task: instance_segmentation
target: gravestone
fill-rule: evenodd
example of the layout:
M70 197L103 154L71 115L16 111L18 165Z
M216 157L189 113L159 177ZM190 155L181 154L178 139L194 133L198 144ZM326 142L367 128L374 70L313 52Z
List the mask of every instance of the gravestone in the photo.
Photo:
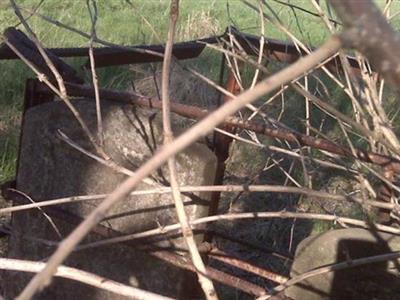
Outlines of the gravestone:
M87 150L94 151L72 114L62 102L57 101L32 108L25 113L17 182L17 189L27 194L35 201L80 195L109 193L128 177L105 166L72 148L58 137L59 129L75 142ZM65 261L66 265L84 270L127 284L167 296L178 297L186 273L141 251L119 244L114 244L109 246L75 252ZM135 170L148 160L163 142L161 112L145 110L129 105L123 105L102 101L105 151L115 162L131 170ZM134 233L178 222L172 197L169 193L132 196L114 206L101 224L106 227L124 233ZM36 261L48 258L56 248L46 241L60 241L56 231L42 212L37 209L14 213L12 217L12 232L9 249L9 257ZM202 143L195 143L176 156L177 171L180 185L200 186L212 184L215 174L216 159L211 151ZM50 286L37 296L37 299L125 299L120 296L96 289L65 279L55 278ZM191 220L208 214L208 203L209 193L186 193L184 197L186 212ZM5 276L5 289L7 299L15 298L33 275L8 271ZM88 125L92 132L96 132L96 108L93 100L77 99L72 102ZM79 216L83 218L95 208L99 201L89 201L57 206L57 208ZM64 238L76 226L59 217L51 219ZM157 246L175 247L181 249L186 247L184 241L179 235L157 242ZM150 177L161 184L168 184L168 169L165 165ZM172 115L174 134L178 135L189 122L176 115ZM136 190L151 189L158 187L142 182ZM96 240L100 237L92 233L84 242Z
M285 293L288 297L298 300L306 299L313 300L332 299L330 300L351 299L400 299L400 285L399 260L394 261L387 261L335 271L308 278L287 289ZM400 251L400 237L396 235L357 228L349 228L329 231L319 235L310 236L301 242L297 249L291 272L291 277L304 273L317 268L341 262L350 262L354 259L388 253L392 251Z

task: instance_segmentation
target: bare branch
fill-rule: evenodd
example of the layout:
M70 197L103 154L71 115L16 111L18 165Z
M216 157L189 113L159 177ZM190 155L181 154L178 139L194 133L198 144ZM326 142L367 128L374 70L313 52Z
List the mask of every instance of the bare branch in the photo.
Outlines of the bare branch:
M44 211L42 210L41 206L36 206L43 216L47 219L51 226L52 227L59 238L62 239L62 236L57 226L50 216ZM30 196L23 192L15 189L8 189L12 192L16 193L20 195L26 199L28 199L33 205L39 204L33 200Z
M177 215L182 229L182 233L184 238L196 270L199 282L207 299L218 299L215 289L212 282L207 276L207 272L205 266L201 257L194 238L185 209L179 188L175 157L173 155L168 160L168 164L172 194L174 201ZM179 0L171 0L170 11L170 20L168 36L165 48L162 75L162 101L163 105L162 109L163 117L164 143L167 147L174 139L172 130L170 117L171 117L169 93L170 66L171 64L172 50L177 21L179 13Z
M138 299L146 299L151 300L155 299L164 300L171 299L173 298L166 297L150 292L149 292L130 286L99 276L82 270L65 266L59 266L56 271L54 276L70 279L76 281L120 295L131 298ZM33 261L15 259L5 258L0 258L0 269L5 270L9 270L36 273L40 272L44 267L46 263Z
M236 213L210 216L197 219L189 222L192 226L196 226L202 224L220 221L235 220L242 220L246 219L250 220L259 219L267 219L274 218L291 219L320 220L342 225L345 224L369 229L371 224L367 222L350 218L326 214L306 213L280 211L278 212L258 212ZM137 239L141 239L164 234L168 233L168 232L180 230L180 224L171 224L166 226L138 233L111 238L95 242L82 245L77 247L78 250L86 249L114 243L119 243ZM400 234L400 229L394 227L378 224L374 224L374 227L378 230L395 234Z
M392 203L384 203L380 201L365 200L357 197L334 194L304 188L300 188L281 185L249 185L245 186L241 185L214 185L210 186L180 186L180 192L223 192L227 193L246 192L263 192L280 193L297 194L318 199L324 199L338 201L340 202L349 201L365 206L372 206L390 210L394 209L398 209L396 204ZM70 204L80 202L102 200L110 195L107 194L98 194L96 195L89 195L75 196L63 198L42 201L30 204L18 205L0 209L0 216L11 212L27 210L38 207L43 207L64 204ZM153 188L155 189L133 191L128 196L131 197L145 195L171 193L172 189L168 187Z
M89 46L89 57L91 69L92 77L93 84L95 92L96 113L97 119L97 128L98 132L97 133L99 141L100 146L103 147L104 145L104 140L102 120L101 107L99 92L98 81L95 66L95 60L93 52L93 48L94 40L96 36L96 32L97 14L98 14L96 1L92 0L92 9L89 0L87 0L87 5L91 20L92 25L91 36ZM93 12L92 10L93 7Z
M387 22L386 18L382 14L377 6L371 0L355 1L329 0L340 18L343 22L346 29L348 29L346 39L347 46L353 47L364 54L375 68L380 71L387 81L396 86L400 86L400 58L398 54L400 51L400 42L399 33L394 30Z

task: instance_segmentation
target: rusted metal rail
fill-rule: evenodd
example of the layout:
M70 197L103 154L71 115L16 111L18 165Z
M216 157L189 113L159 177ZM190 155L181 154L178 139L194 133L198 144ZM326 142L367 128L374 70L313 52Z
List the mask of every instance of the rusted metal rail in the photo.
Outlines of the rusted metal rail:
M214 180L214 185L222 185L225 175L226 166L226 162L229 156L230 146L234 138L216 131L214 134L213 149L216 156L217 160L216 172ZM232 70L230 70L228 76L226 86L226 90L230 92L231 94L236 95L240 93L240 89ZM212 192L211 195L209 209L209 215L217 215L219 206L221 196L221 192ZM234 133L236 129L234 126L226 125L222 125L222 129L230 133ZM211 242L213 237L211 233L206 233L204 240L207 242ZM233 100L229 97L224 95L223 99L223 103Z
M396 173L400 173L400 160L393 157L357 148L354 149L354 156L351 149L323 138L317 138L286 129L282 128L274 128L252 121L243 121L233 117L228 117L220 126L229 126L235 128L250 130L260 134L294 143L298 145L307 146L322 150L348 158L356 159L364 162L371 163ZM100 89L100 98L106 99L123 103L137 105L141 107L160 109L162 108L162 102L158 99L142 96L127 92L121 92L108 89ZM185 117L197 120L203 119L211 112L196 106L185 105L171 101L171 111ZM94 98L94 89L87 86L69 83L65 85L70 96ZM43 93L52 93L45 84L38 82L36 86L38 92Z
M125 46L120 48L104 47L98 47L93 49L97 68L118 65L155 62L161 62L164 51L164 45L138 45L136 46ZM221 35L174 44L173 50L173 54L178 60L196 58L203 52L207 44L215 44L222 43L222 38L229 39L228 33L233 35L243 48L247 55L257 55L260 48L260 37L241 32L231 26ZM293 43L269 38L265 38L264 51L264 55L270 59L290 63L296 60L307 53L299 49ZM58 57L88 57L89 48L84 47L80 48L47 48L46 50ZM18 59L18 56L3 43L0 48L0 60L9 59ZM341 71L341 63L338 57L327 63L327 67L334 71ZM355 73L359 72L359 64L355 58L347 57L351 68L355 69ZM12 30L16 31L18 30L8 28L5 32ZM315 48L310 47L311 51ZM88 62L84 65L88 66Z
M139 45L137 46L127 46L119 48L105 47L94 47L93 50L94 56L96 60L96 67L105 67L114 65L118 65L153 62L162 61L162 57L164 50L164 45ZM221 36L213 36L215 37L206 38L193 41L178 43L173 46L173 55L178 59L188 59L198 57L202 52L207 44L216 44ZM88 57L89 53L89 47L81 47L79 48L46 48L47 51L58 57L62 57L66 58L71 57ZM0 48L0 60L5 60L20 59L7 45L2 44ZM9 32L18 32L19 36L25 35L24 33L11 27L5 30L5 34Z

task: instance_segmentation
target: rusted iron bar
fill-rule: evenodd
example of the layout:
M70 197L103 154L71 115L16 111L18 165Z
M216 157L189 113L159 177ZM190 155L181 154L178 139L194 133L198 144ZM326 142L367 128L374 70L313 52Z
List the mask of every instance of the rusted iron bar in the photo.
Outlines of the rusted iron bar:
M288 280L289 278L264 269L242 260L230 254L228 254L214 247L209 254L210 257L214 259L225 263L240 269L259 276L264 278L275 283L282 284Z
M231 275L210 267L206 267L207 275L213 280L235 288L242 291L252 295L260 297L267 294L265 289L248 281L239 278L235 276ZM153 251L155 252L150 252L150 254L168 262L170 262L174 265L190 271L195 273L195 269L193 265L177 255L167 251Z
M233 138L218 132L216 132L215 137L215 152L219 160L224 163L229 156L229 148ZM227 91L234 95L238 95L240 92L240 88L238 83L232 71L230 71L229 74L226 86ZM236 128L232 126L226 125L221 128L231 133L233 133ZM233 99L228 96L223 96L223 104Z
M98 48L94 50L94 55L96 62L96 67L104 67L116 65L133 64L139 63L160 62L163 60L163 56L157 56L150 53L142 52L138 52L133 50L112 48ZM198 57L202 52L207 44L213 44L218 43L219 36L192 41L174 44L172 54L176 59L183 60ZM133 48L140 50L148 50L162 54L164 53L164 45L151 45L149 46L136 46ZM85 66L89 66L87 62Z
M361 161L374 164L396 173L400 173L400 160L389 156L368 151L361 149L355 149L354 156L351 149L322 138L317 138L281 128L270 128L265 124L260 124L253 121L243 121L233 117L228 117L223 124L237 128L249 130L271 137L306 146L322 150L348 158L357 159ZM100 95L102 99L107 99L124 103L137 105L143 107L161 109L162 105L161 101L151 98L133 94L128 92L119 92L107 89L100 89ZM195 106L184 105L176 102L171 102L171 111L185 117L198 120L203 118L209 114L209 111ZM69 95L80 97L94 97L94 90L86 86L69 83L66 84ZM43 89L46 89L46 85L42 84Z
M93 49L95 57L99 62L95 67L102 67L112 65L117 65L149 62L162 61L162 57L146 53L136 50L146 50L163 53L163 45L152 45L148 46L142 45L137 46L130 46L131 50L127 49L104 47L94 47ZM205 44L194 42L178 43L174 45L174 56L179 59L186 59L198 57L205 47ZM89 47L75 47L73 48L46 48L46 50L59 57L69 58L70 57L87 57L89 52ZM5 45L0 46L0 60L8 60L19 59L17 55ZM214 44L216 38L210 38L208 39L204 39L204 42Z
M162 61L162 56L158 56L148 53L151 52L156 52L162 54L164 51L164 45L138 45L136 46L128 46L123 48L101 47L94 47L93 49L95 58L100 61L95 65L101 67L111 65L118 65L136 63L142 63L158 61ZM215 36L207 38L174 44L173 53L176 58L181 59L195 58L200 55L207 43L212 44L217 43L220 36ZM46 50L59 57L87 57L89 54L89 47L82 47L78 48L46 48ZM0 60L20 59L10 48L9 48L3 43L0 48ZM5 29L5 33L11 31L17 31L25 36L22 32L12 27ZM148 50L148 52L142 51L143 50Z
M242 239L228 235L228 234L213 230L212 231L214 236L240 245L252 250L253 252L256 251L260 253L261 254L265 254L270 255L283 260L287 262L291 262L293 261L293 257L290 253L279 250L262 245L256 244L252 242L246 241Z
M130 46L122 48L100 47L95 47L93 51L96 62L96 67L103 67L115 65L155 62L162 61L162 55L164 52L164 45L139 45L137 46ZM173 48L173 54L176 59L188 59L198 57L204 49L207 44L213 44L217 43L221 36L215 36L207 38L175 44ZM30 52L37 49L33 43L23 32L9 26L4 32L5 37L15 46L19 46L18 49L22 49L21 53L31 60L32 56ZM47 48L45 53L48 53L52 60L56 61L56 66L59 67L60 60L59 57L87 57L89 54L89 47L83 47L81 48ZM0 59L20 59L10 48L3 44L0 48ZM161 55L156 55L158 53ZM59 59L57 60L54 57Z
M162 57L157 55L151 54L151 52L164 53L164 45L140 45L136 46L127 46L131 49L126 49L106 47L93 48L97 68L102 67L118 65L155 62L162 61ZM204 49L206 44L215 44L220 42L222 37L227 37L227 32L232 33L241 45L248 55L257 55L260 48L260 37L253 35L243 33L230 26L223 35L174 44L173 50L173 54L178 60L185 59L196 58L201 54ZM264 54L271 59L290 63L305 55L304 51L299 53L298 48L292 43L269 38L265 38ZM87 57L90 49L84 46L83 48L47 48L48 52L58 57ZM4 43L0 48L0 59L19 59ZM339 59L335 58L326 64L330 69L336 72L341 70L341 64ZM359 73L359 65L356 59L348 57L349 65ZM90 64L86 62L86 67Z
M214 180L214 185L222 185L225 174L226 164L226 160L228 159L230 146L232 141L232 137L226 135L219 132L214 132L214 152L217 158L216 174ZM226 85L226 90L235 95L240 94L240 88L232 70L229 71L228 79ZM211 195L209 209L209 216L218 214L218 210L221 194L221 192L212 192ZM227 125L222 125L222 129L228 132L233 133L235 132L235 127ZM205 236L204 240L207 242L211 242L213 236L211 232L208 232ZM223 96L223 103L225 103L232 100L229 96Z

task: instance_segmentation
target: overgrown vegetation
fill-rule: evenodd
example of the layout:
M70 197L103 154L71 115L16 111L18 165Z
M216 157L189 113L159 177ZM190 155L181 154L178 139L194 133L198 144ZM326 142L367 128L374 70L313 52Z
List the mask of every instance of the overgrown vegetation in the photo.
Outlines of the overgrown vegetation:
M168 1L160 0L146 1L102 0L98 1L99 15L97 30L97 36L110 42L127 45L163 43L168 27ZM248 8L240 1L199 1L191 0L181 2L180 21L176 39L180 41L203 37L223 32L227 26L233 25L243 31L255 34L260 34L260 20L257 13ZM15 173L16 156L18 144L18 137L25 79L35 75L23 63L15 61L0 61L0 139L0 183L13 177ZM318 18L294 11L277 3L271 3L284 23L300 38L310 45L318 45L325 39L328 34ZM90 21L85 1L44 1L37 12L88 33L90 32ZM33 15L29 20L33 29L45 46L50 47L81 47L88 46L88 41L78 35L50 24ZM98 71L102 87L125 88L129 83L131 72L126 68L116 67ZM219 68L220 56L212 52L200 58L208 62L194 61L194 64L212 78L216 78ZM17 25L19 22L9 5L5 1L0 12L0 29L1 33L6 27ZM273 26L266 26L265 36L269 37L287 39L282 33ZM23 7L34 10L41 1L35 0L17 1ZM71 59L67 61L78 67L83 64L83 60ZM310 4L304 3L304 7L311 8Z
M354 222L364 220L368 225L376 219L372 201L379 197L376 192L385 180L395 185L396 177L385 177L389 171L384 162L368 161L369 157L396 157L400 121L394 90L371 72L363 70L353 77L353 73L337 72L333 75L318 68L301 78L289 84L286 91L283 86L276 98L253 98L257 112L243 109L237 116L242 120L252 119L266 127L293 134L295 138L273 138L274 134L259 135L252 129L234 131L238 140L233 142L223 184L245 187L239 194L223 194L219 213L255 212L251 227L242 221L218 225L216 229L231 237L244 237L256 244L271 245L280 251L284 249L290 257L299 241L311 233L318 233L343 226L341 222L311 221L294 218L266 221L256 216L256 212L285 211L354 218ZM124 45L165 43L169 19L169 1L110 1L97 1L99 12L96 36L107 41ZM180 10L180 20L175 41L183 41L222 33L227 26L234 26L241 31L261 35L261 14L243 1L217 1L183 1ZM14 177L22 101L25 79L34 76L21 62L3 61L1 65L0 104L0 183ZM332 35L319 16L306 13L291 5L290 1L269 1L262 7L273 21L264 27L266 37L292 41L290 33L307 46L317 47ZM154 78L161 82L160 64L115 67L98 70L99 86L124 91L130 89L133 81L141 82L144 92L154 96ZM39 8L35 7L40 1L26 0L18 3L22 8L36 9L42 14L88 33L91 25L85 2L75 1L44 1ZM78 35L50 24L36 16L30 16L28 22L46 47L73 47L88 46L88 41ZM199 59L183 62L211 79L217 82L220 69L221 53L208 48ZM252 193L245 189L253 184L295 187L308 191L289 196L284 193ZM245 58L241 71L234 74L240 78L241 91L251 90L255 68ZM274 62L265 57L259 62L268 67L260 73L257 82L285 68L290 63ZM6 4L0 14L0 30L19 22ZM272 259L264 264L269 270L289 276L288 263ZM82 67L85 59L66 60L90 83L90 72ZM249 261L257 262L252 253L228 243L223 250L236 251ZM339 201L311 195L313 191L323 191L344 197ZM170 77L179 82L190 79L188 74L180 68ZM343 152L321 148L322 143L327 143L332 147L346 147ZM355 52L345 52L357 56L359 66L366 66L363 55ZM169 89L181 97L181 87L179 83ZM400 19L395 14L391 22L394 27L400 27ZM309 2L300 5L310 11L315 12L315 7ZM332 17L336 17L324 3L321 8ZM329 108L315 102L311 97L320 98ZM355 196L368 202L372 206L357 203ZM303 142L302 138L319 139L316 143ZM396 2L391 7L392 11L400 10L400 4ZM191 93L201 93L188 85ZM260 279L253 275L249 280L255 282ZM382 9L386 1L377 1ZM270 287L271 283L262 282L261 285ZM252 1L255 7L262 2ZM206 106L195 102L187 104ZM392 202L396 194L392 191ZM287 29L290 34L283 33Z

